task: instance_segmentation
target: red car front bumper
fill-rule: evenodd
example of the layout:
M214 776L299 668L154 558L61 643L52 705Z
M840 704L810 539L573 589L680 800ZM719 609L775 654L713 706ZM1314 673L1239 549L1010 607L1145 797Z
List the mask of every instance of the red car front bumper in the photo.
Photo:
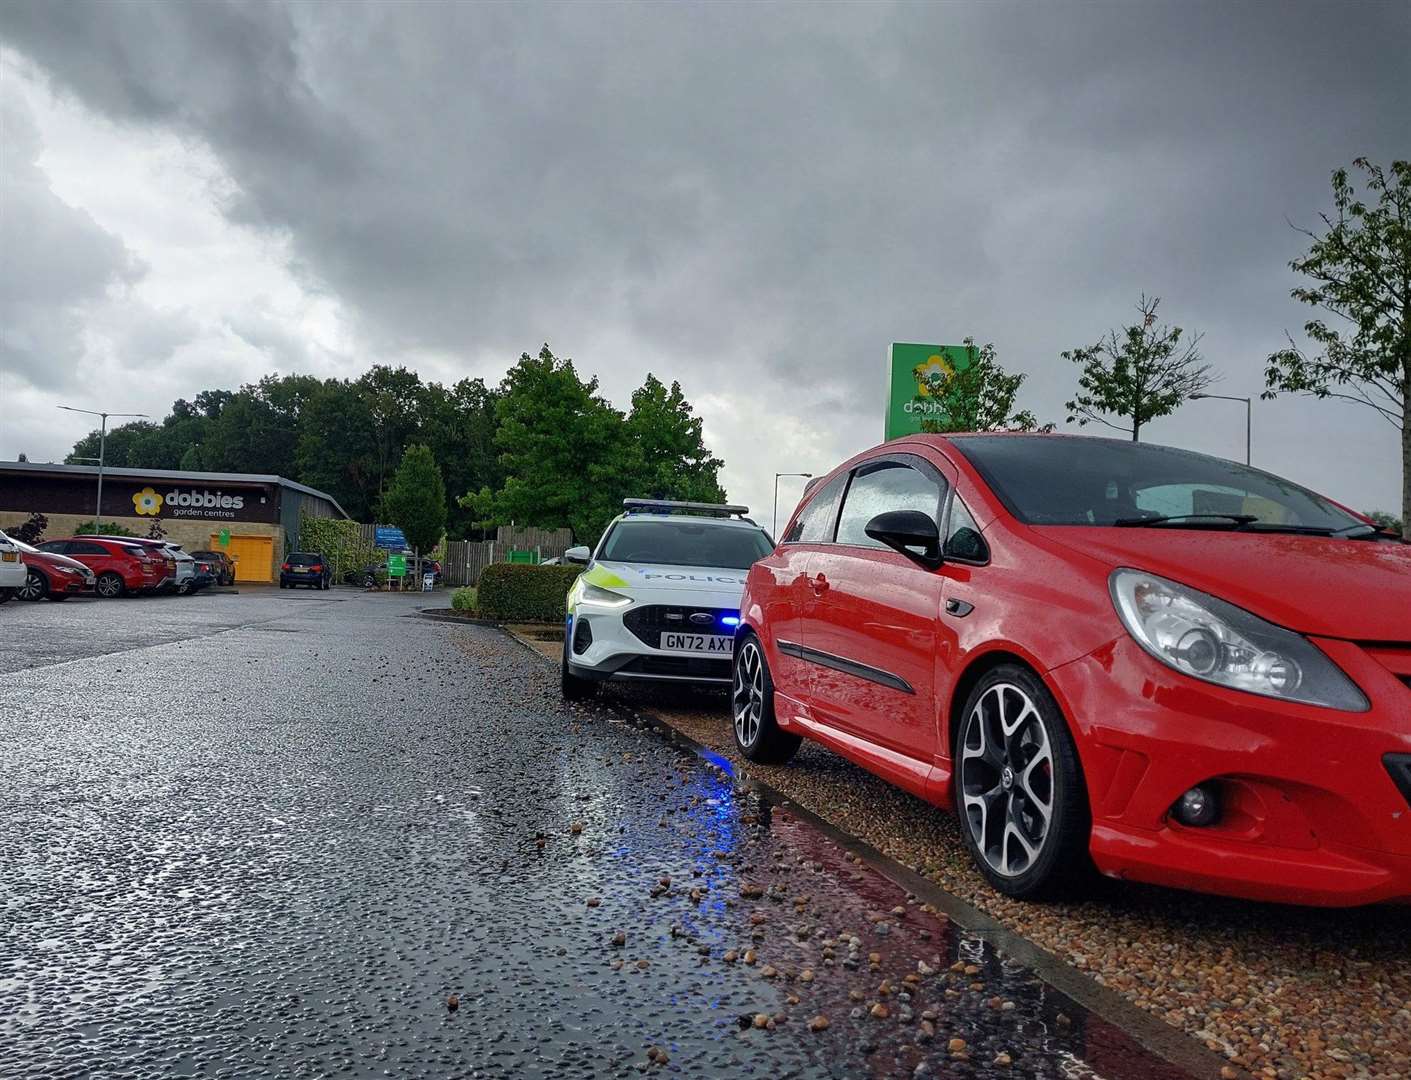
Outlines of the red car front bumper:
M1199 682L1163 666L1126 637L1047 674L1067 715L1073 719L1094 816L1090 852L1100 871L1113 877L1276 902L1339 906L1411 899L1411 799L1395 782L1384 757L1411 754L1411 685L1357 645L1338 641L1316 641L1361 688L1372 704L1368 712L1353 713L1275 700ZM1220 788L1223 813L1218 823L1201 829L1180 824L1169 812L1185 790L1212 781Z

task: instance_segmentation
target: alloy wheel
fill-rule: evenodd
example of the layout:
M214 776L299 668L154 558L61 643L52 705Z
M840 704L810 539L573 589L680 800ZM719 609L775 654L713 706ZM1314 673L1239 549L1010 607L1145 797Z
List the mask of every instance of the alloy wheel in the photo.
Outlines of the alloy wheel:
M119 596L122 590L122 581L115 575L102 575L97 580L95 588L99 595L105 598L111 599Z
M1014 878L1033 867L1048 838L1054 810L1054 766L1051 742L1039 709L1025 691L1013 683L996 683L981 696L967 718L961 744L960 779L964 815L974 844L994 873Z
M763 662L757 642L750 640L742 646L735 666L732 702L736 735L742 746L751 746L757 738L761 723L764 701L764 681Z
M38 572L34 570L29 570L25 582L15 590L16 598L27 601L37 601L44 595L45 589L44 583L41 579Z

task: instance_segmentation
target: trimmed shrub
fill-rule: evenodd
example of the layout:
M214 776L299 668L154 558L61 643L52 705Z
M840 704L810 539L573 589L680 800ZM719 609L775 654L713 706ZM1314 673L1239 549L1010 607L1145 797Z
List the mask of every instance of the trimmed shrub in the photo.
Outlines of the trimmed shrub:
M505 622L563 622L566 612L565 607L566 593L583 569L577 566L542 566L502 563L496 563L485 568L480 577L477 592L478 611L484 617Z
M453 591L451 601L452 608L458 611L473 612L476 608L477 590L473 587L459 587Z
M74 535L104 535L124 537L137 537L138 534L115 522L90 520L81 523L73 529Z

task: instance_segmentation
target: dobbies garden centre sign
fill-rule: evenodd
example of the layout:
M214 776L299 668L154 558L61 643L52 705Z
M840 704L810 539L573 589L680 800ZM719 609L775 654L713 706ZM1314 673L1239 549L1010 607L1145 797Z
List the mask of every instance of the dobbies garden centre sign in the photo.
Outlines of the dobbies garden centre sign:
M232 493L216 490L178 487L160 491L149 485L131 495L135 515L227 519L242 518L249 492Z
M888 440L921 432L925 421L943 422L946 418L945 408L935 392L948 378L970 366L970 351L964 345L938 345L907 343L892 343L889 350L888 369L888 392L884 438Z

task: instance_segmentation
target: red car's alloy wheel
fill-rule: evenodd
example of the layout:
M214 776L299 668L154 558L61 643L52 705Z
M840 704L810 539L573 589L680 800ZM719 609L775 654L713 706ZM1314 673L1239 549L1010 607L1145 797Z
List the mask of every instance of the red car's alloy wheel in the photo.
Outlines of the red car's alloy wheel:
M124 590L124 584L120 576L114 573L109 572L101 575L97 579L95 588L99 596L110 599L121 596Z
M999 683L987 688L967 717L961 755L962 800L972 839L992 871L1007 877L1016 877L1033 867L1045 843L1053 816L1054 785L1052 748L1039 711L1024 690L1015 684Z
M755 640L749 640L741 648L739 657L735 667L734 689L732 701L736 737L742 747L750 747L757 741L764 704L764 680L762 659L758 645Z
M47 583L39 572L30 568L25 583L15 590L16 598L27 601L36 601L42 598L47 591Z

